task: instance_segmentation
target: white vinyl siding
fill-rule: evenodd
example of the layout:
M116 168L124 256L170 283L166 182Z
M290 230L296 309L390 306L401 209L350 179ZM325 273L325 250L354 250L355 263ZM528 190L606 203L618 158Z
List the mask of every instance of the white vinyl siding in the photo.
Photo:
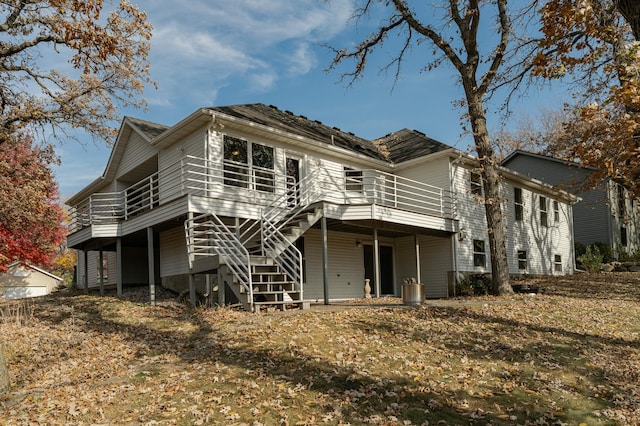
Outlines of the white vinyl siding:
M411 167L401 169L397 174L403 177L431 185L448 190L452 189L451 188L449 161L448 157L444 156L431 161L427 160Z
M356 247L355 240L362 241L362 235L334 232L328 231L328 245L329 299L338 299L362 298L364 294L364 254L363 247ZM323 270L321 236L320 232L316 230L310 230L305 235L306 274L307 280L304 289L304 298L308 300L314 300L323 301ZM372 295L376 290L372 288Z
M117 176L121 176L124 175L137 167L148 159L156 155L157 149L154 147L141 136L137 132L133 131L130 137L127 141L123 154L117 169Z
M205 158L205 150L206 130L204 127L191 133L181 141L162 150L158 156L159 184L159 190L160 204L181 195L183 189L182 182L182 178L185 177L180 175L180 161L188 156L200 158Z
M448 280L449 272L453 270L453 258L450 238L419 235L418 239L420 258L420 280L425 286L425 298L439 298L448 296ZM415 243L415 236L408 236L395 239L395 253L396 261L395 265L396 283L399 288L407 278L417 278Z
M90 251L87 253L88 275L88 287L91 288L99 287L100 284L98 275L99 251ZM104 277L104 285L115 285L117 282L117 258L115 252L107 251L103 251L103 258L107 264L106 270L107 276ZM77 288L84 288L84 278L85 274L84 261L84 254L79 250L77 258L77 278Z
M540 194L519 183L515 186L522 189L522 197L523 221L515 221L514 183L507 180L501 183L501 195L506 201L503 205L504 218L506 227L506 247L510 274L519 274L524 272L518 266L518 250L527 250L527 274L553 274L555 269L554 254L561 254L563 259L571 259L573 250L571 230L571 206L561 200L555 199L546 194ZM458 268L460 272L477 273L491 271L489 245L484 205L474 201L468 190L470 169L454 165L454 184L462 190L456 191L458 198L458 214L462 240L458 242ZM473 240L485 240L486 268L473 267ZM540 196L546 197L548 228L540 224ZM572 273L571 261L563 262L564 273ZM558 202L558 213L560 220L555 224L554 217L554 201Z
M167 231L161 232L159 236L160 241L160 276L162 277L186 274L189 272L185 233L183 227L178 227Z

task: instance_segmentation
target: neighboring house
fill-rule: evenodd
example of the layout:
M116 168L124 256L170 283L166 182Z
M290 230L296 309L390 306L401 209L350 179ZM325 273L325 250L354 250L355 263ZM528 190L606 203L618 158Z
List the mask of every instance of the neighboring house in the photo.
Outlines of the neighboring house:
M63 281L63 279L27 263L21 262L14 262L8 266L7 272L0 273L0 297L6 299L17 299L47 295L57 288Z
M578 195L582 200L573 207L574 225L574 238L576 242L587 246L594 243L605 243L613 249L614 256L619 257L624 254L631 254L640 250L640 212L637 203L623 186L610 179L602 180L595 189L584 190L584 183L588 181L595 169L582 167L575 163L542 155L518 150L512 153L502 161L503 166L525 175L542 181Z
M91 283L103 286L108 283L95 258L115 259L115 266L108 265L108 281L115 279L119 294L124 284L149 283L152 302L157 283L174 290L189 289L193 303L197 289L207 294L217 293L219 303L237 298L248 310L264 305L285 305L363 297L364 280L370 279L373 296L400 295L403 280L412 276L424 283L428 298L448 297L451 281L462 274L490 272L489 244L484 206L476 201L482 196L482 183L474 169L477 160L418 131L402 130L371 141L272 106L254 104L200 109L171 128L125 117L104 174L66 202L73 208L68 247L80 250L78 266L79 285L88 288ZM505 205L510 273L517 274L564 274L573 272L572 205L576 197L502 168Z

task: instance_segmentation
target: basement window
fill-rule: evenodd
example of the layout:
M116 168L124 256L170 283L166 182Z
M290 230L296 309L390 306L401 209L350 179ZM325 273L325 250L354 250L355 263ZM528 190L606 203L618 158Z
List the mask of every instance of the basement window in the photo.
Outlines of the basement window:
M518 268L521 271L526 271L528 266L527 257L527 251L523 250L518 250L517 254Z
M556 254L555 256L554 254L554 271L557 272L563 272L562 261L561 255Z
M486 267L486 261L485 240L473 240L473 261L475 267Z

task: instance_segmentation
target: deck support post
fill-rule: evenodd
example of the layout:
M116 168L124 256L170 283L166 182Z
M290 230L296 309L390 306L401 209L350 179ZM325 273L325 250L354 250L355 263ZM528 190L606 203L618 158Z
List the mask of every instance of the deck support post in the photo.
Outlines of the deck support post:
M86 249L84 252L83 250L84 270L84 277L83 281L84 287L84 293L88 295L88 252Z
M151 305L155 305L156 301L155 267L154 246L154 242L153 227L147 227L147 243L148 265L149 296L150 302Z
M99 264L98 268L99 272L99 283L100 295L104 295L104 254L102 248L103 247L100 247L99 252Z
M206 294L205 299L205 303L207 307L211 306L212 295L211 274L206 272L205 277L205 292Z
M189 274L189 290L190 302L192 306L192 307L196 307L197 302L196 291L195 278L195 274Z
M225 306L226 302L226 285L224 279L224 275L222 272L222 268L218 266L217 275L218 298L218 305L221 306Z
M415 233L414 238L415 249L416 267L416 277L417 283L422 283L421 278L420 256L420 254L419 235Z
M122 239L117 237L116 242L116 264L117 296L120 297L122 296L123 288L123 269L122 271L123 266L122 257L123 257L122 252Z
M322 250L323 274L323 282L324 302L325 306L329 304L329 287L328 264L328 249L327 226L327 221L325 216L323 215L321 219L321 228Z
M374 248L374 268L375 290L375 295L378 299L381 295L381 285L380 278L381 280L380 265L380 254L379 245L378 232L377 228L373 228Z

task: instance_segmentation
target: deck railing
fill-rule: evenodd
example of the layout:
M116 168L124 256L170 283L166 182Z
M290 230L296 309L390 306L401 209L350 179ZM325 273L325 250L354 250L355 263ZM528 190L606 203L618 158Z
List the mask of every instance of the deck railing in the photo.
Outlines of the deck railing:
M74 232L91 225L119 223L151 210L187 194L198 196L249 202L265 207L271 205L276 199L287 201L282 195L288 192L287 176L268 169L253 168L227 161L221 162L190 156L186 156L120 192L96 193L71 208L70 232ZM318 167L316 176L313 180L304 179L305 189L300 194L315 200L302 200L303 204L312 201L325 201L339 204L356 205L374 204L439 217L452 219L456 217L456 199L454 193L434 186L399 176L375 170L357 170L347 169L341 174L335 174Z

